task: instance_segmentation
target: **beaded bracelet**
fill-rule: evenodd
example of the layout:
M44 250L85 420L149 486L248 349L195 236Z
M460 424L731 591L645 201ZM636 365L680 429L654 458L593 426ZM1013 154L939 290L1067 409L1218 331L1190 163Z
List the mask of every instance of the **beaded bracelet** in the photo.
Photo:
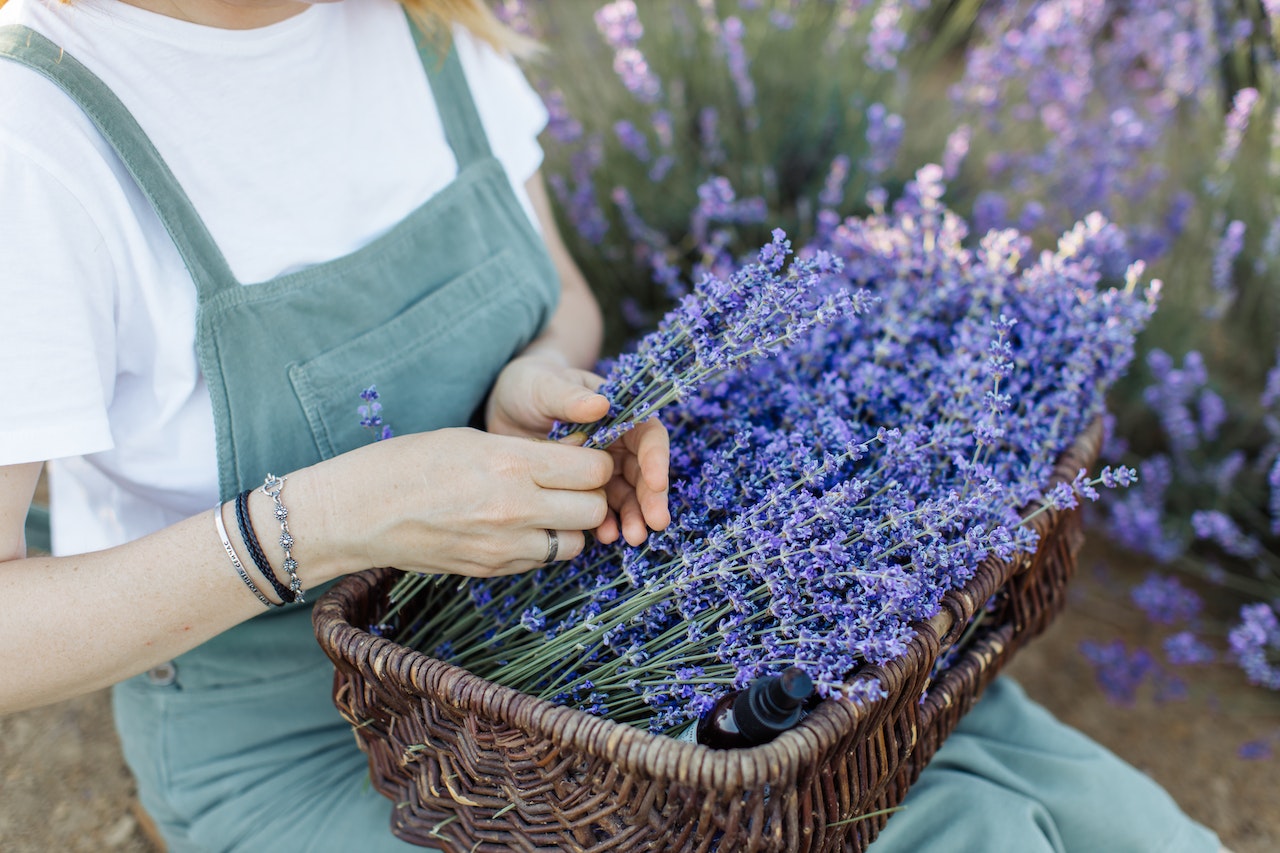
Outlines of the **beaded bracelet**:
M302 588L302 583L297 573L297 564L291 555L293 540L287 524L288 512L281 499L281 494L286 481L286 477L277 477L269 472L260 490L265 495L271 497L275 505L274 514L281 527L279 543L284 553L283 567L290 577L290 588L293 593L293 603L305 603Z
M254 583L244 568L230 541L222 516L223 507L220 503L214 510L215 524L223 546L233 566L248 589L268 608L284 606L283 603L275 604L268 599Z
M253 562L261 573L270 583L283 602L288 603L296 601L296 597L276 576L259 542L248 512L248 499L253 489L247 489L238 495L235 502L237 521L241 537L245 543Z

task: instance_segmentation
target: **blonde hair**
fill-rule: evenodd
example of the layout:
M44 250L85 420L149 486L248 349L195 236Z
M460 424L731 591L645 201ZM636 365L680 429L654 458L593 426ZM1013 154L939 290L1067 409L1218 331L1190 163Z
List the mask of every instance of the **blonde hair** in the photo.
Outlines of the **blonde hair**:
M518 57L527 57L537 52L539 47L536 42L515 32L502 23L483 0L398 0L423 29L442 42L448 42L451 28L454 24L462 25L475 36L501 51L508 51ZM69 4L74 0L60 0ZM0 0L1 7L7 0Z
M499 20L484 0L399 0L419 25L436 38L447 41L451 25L460 24L476 37L492 45L495 49L508 51L519 57L526 57L539 50L536 42L513 31Z

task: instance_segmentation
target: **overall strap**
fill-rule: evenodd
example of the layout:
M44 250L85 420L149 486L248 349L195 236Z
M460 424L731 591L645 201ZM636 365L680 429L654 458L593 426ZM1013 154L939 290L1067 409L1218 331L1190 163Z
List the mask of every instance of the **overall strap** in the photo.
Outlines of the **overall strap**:
M458 162L459 173L469 165L492 156L488 140L463 70L456 45L450 44L442 61L433 46L431 37L424 34L411 19L410 23L421 60L431 85L432 91L448 142Z
M118 155L169 233L196 284L201 302L217 291L238 285L225 259L184 191L145 133L117 96L98 77L44 36L26 26L0 26L0 55L30 68L48 79L64 91L83 111Z

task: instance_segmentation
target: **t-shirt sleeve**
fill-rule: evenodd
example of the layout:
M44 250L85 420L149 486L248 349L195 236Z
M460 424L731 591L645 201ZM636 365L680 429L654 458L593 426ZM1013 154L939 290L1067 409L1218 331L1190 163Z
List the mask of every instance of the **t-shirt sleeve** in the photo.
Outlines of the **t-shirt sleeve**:
M455 41L458 46L459 56L494 155L502 162L523 204L530 205L524 195L524 184L542 166L543 150L537 138L548 122L548 112L541 98L529 83L521 70L509 55L502 54L460 28L455 30Z
M91 217L64 184L33 157L0 142L0 316L0 466L102 452L113 447L107 412L115 365L114 266L102 236Z

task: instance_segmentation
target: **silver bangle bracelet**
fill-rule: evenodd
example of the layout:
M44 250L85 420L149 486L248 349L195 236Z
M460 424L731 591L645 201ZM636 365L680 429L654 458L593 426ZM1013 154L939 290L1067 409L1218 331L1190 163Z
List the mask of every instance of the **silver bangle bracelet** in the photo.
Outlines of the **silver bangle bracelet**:
M279 543L284 553L283 567L290 577L290 589L294 595L293 603L305 603L302 588L302 583L297 573L297 562L292 558L291 550L294 543L287 522L288 512L281 499L281 494L286 481L286 477L277 477L273 474L268 474L261 489L262 493L273 499L274 505L274 514L281 527Z
M261 602L265 606L269 608L281 605L274 605L261 591L254 583L246 571L231 543L222 516L223 505L219 504L213 511L216 528L225 551L238 574L243 582Z

